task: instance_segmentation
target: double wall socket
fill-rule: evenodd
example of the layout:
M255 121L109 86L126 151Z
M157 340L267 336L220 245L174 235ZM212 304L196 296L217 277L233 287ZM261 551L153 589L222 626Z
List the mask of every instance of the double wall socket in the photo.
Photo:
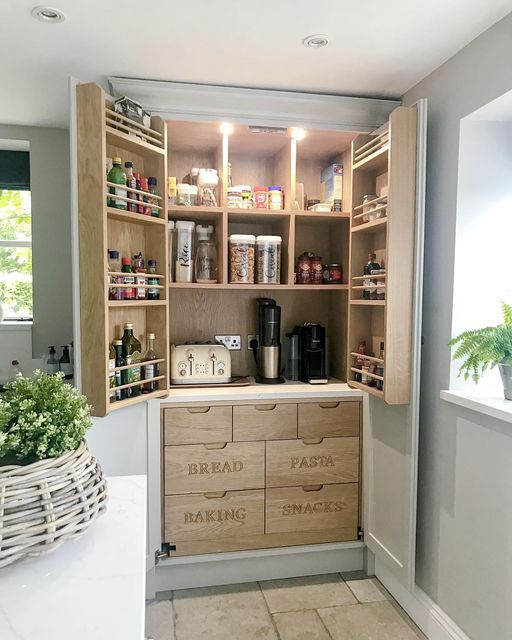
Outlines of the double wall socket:
M241 335L216 335L215 338L216 341L223 344L230 350L241 350Z

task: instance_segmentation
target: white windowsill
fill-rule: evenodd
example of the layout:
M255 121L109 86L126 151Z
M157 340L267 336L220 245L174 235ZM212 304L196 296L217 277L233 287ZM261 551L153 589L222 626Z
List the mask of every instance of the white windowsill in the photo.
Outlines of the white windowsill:
M512 423L512 401L507 400L502 396L477 396L474 392L449 390L441 390L440 395L441 399L457 405L492 417L507 422Z
M27 331L31 330L33 325L33 321L4 321L0 323L0 331Z

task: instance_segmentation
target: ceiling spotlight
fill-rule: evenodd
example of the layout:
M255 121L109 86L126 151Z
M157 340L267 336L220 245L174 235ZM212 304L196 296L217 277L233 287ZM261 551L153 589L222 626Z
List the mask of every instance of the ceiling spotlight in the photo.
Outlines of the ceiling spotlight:
M305 130L301 128L293 127L291 129L291 135L292 139L294 139L298 141L303 140L306 134Z
M59 10L54 8L43 6L37 6L32 9L31 16L43 22L50 23L57 23L65 21L65 15Z
M315 34L306 37L303 41L303 45L310 48L322 48L326 46L329 42L328 36L323 34Z
M230 135L233 131L233 125L225 122L220 125L220 132L223 134Z

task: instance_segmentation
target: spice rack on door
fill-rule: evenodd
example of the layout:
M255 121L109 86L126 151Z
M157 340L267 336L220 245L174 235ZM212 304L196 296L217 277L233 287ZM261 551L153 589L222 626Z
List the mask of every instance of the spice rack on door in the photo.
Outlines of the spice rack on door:
M82 367L82 390L93 407L93 416L103 416L112 411L157 397L167 396L168 390L168 365L169 343L168 315L167 200L167 148L165 123L159 118L151 118L151 127L145 127L115 112L113 103L99 86L91 83L77 86L77 137L80 274L80 312ZM161 357L156 361L160 371L153 380L159 384L159 390L110 403L108 355L110 343L122 333L123 323L133 322L134 331L141 342L144 354L146 333L152 332L156 335L155 350ZM160 300L109 300L107 249L117 249L123 257L141 253L148 259L156 259L159 284L152 287L159 291ZM106 157L120 156L123 162L130 160L141 174L156 177L158 194L154 196L153 207L158 213L158 217L107 206L107 197L110 185L106 178ZM144 381L123 384L120 388L144 387ZM128 204L138 202L132 198L120 196ZM151 288L147 285L139 287L146 290ZM139 190L130 189L134 193L139 194ZM121 284L113 286L123 289Z
M360 135L352 142L352 192L353 204L350 225L349 321L348 340L348 382L351 387L364 390L390 404L405 404L409 403L412 302L412 273L414 238L416 147L416 109L399 106L390 116L389 124L377 135ZM370 253L375 253L377 262L385 265L385 272L369 276L376 285L365 286L364 281L369 278L361 273ZM383 377L356 366L359 357L368 363L383 366ZM384 291L385 299L364 299L364 291ZM368 356L357 353L357 346L363 339L366 343ZM375 383L383 382L383 390L360 381L362 376ZM381 341L385 344L384 360L370 354L378 354ZM375 199L362 203L365 194L376 194ZM367 215L380 217L368 221Z

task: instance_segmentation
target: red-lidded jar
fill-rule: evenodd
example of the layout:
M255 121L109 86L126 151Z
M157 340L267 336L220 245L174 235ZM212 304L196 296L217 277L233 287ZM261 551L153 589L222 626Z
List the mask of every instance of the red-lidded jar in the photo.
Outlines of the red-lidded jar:
M311 284L311 257L308 253L304 253L299 257L298 261L296 279L297 284Z
M323 283L323 264L321 256L314 256L311 260L311 284L320 285Z
M268 208L268 187L264 186L257 186L253 188L253 200L255 208Z
M334 264L325 265L323 273L323 280L324 284L342 284L342 268L341 264L333 263Z

